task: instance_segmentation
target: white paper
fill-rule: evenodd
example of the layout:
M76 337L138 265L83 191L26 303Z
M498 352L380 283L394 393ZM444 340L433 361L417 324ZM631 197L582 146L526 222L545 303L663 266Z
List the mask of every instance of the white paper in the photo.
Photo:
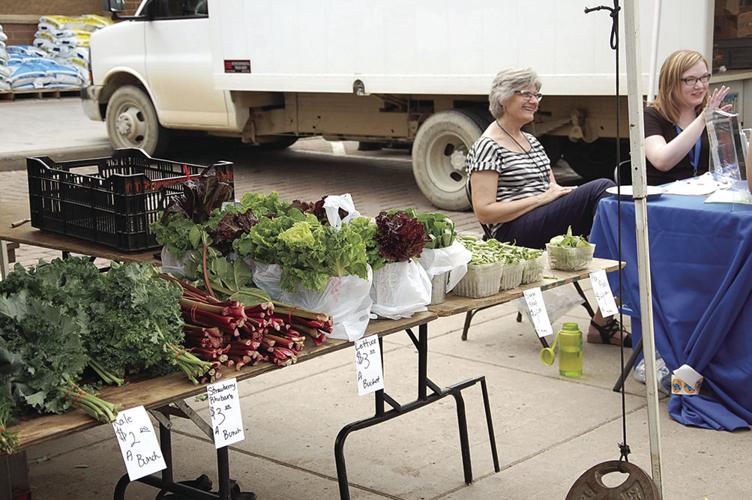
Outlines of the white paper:
M244 440L244 429L240 407L240 401L236 379L235 378L207 385L207 391L215 445L216 449Z
M710 174L703 174L703 175L673 182L663 186L663 190L667 194L697 196L702 196L710 194L718 189L718 183L714 180Z
M752 204L752 194L748 191L744 191L728 189L723 190L718 190L706 199L704 203L724 203L747 204Z
M542 293L540 288L531 288L533 289L524 290L523 294L529 310L536 331L539 337L544 337L553 334L553 330L549 319Z
M614 297L607 279L605 270L601 270L590 273L591 285L596 298L597 303L604 318L608 318L617 314L618 310Z
M118 413L116 421L112 423L130 480L133 481L162 470L166 468L161 449L155 434L152 423L144 407L139 406L127 410L123 410Z
M380 345L377 336L372 335L359 339L354 342L355 349L358 392L360 396L384 389L383 374Z

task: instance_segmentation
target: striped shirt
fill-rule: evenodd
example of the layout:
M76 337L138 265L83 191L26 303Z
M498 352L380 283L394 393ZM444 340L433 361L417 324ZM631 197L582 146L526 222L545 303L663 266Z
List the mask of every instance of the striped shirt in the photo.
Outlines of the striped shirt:
M466 159L466 167L469 176L478 171L494 171L499 174L496 195L496 201L512 201L526 198L543 193L549 189L551 172L550 161L544 149L540 143L533 135L523 132L531 147L530 152L516 152L508 150L492 139L484 136L478 139L471 148ZM492 231L497 230L500 224L492 226Z

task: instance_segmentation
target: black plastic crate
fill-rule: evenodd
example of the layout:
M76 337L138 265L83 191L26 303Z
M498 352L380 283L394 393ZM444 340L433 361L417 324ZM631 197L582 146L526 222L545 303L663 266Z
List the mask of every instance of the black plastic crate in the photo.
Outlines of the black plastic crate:
M47 157L27 158L30 209L32 226L43 230L62 234L115 248L122 251L137 251L160 247L150 230L150 224L157 220L160 211L164 210L172 198L182 193L181 184L190 179L195 179L209 167L160 159L152 158L140 149L123 149L114 151L112 157L60 162L56 162ZM213 164L219 179L234 186L233 163L224 161Z

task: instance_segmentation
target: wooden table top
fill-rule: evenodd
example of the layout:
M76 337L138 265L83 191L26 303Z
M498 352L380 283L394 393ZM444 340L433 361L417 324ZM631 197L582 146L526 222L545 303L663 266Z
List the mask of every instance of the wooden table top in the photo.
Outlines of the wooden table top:
M608 272L617 270L619 266L618 261L594 258L591 264L588 268L578 271L549 270L547 262L542 281L520 286L514 289L500 292L494 295L478 299L456 296L450 292L443 303L429 306L429 310L441 318L477 309L500 304L522 297L524 290L539 287L544 290L587 278L592 271L603 270ZM621 267L625 267L623 262Z
M173 401L185 399L205 392L206 384L193 385L182 373L175 373L165 376L127 383L120 387L104 387L98 395L110 403L119 405L122 410L142 405L148 408L156 408L164 406ZM18 434L18 450L100 425L100 424L80 410L72 410L60 415L50 415L32 416L9 428ZM393 320L371 320L365 335L384 336L429 322L438 318L435 314L430 312L420 312L407 319ZM319 346L306 345L297 358L299 363L349 347L352 343L344 340L330 339ZM257 365L244 367L239 370L225 369L223 376L229 378L235 377L239 382L283 367L263 362Z
M97 257L117 261L155 261L154 254L160 249L137 252L122 252L113 248L89 242L85 240L45 231L32 227L30 221L13 229L11 225L30 218L28 204L10 203L3 203L0 213L0 240L41 247L55 250L66 251L77 254Z

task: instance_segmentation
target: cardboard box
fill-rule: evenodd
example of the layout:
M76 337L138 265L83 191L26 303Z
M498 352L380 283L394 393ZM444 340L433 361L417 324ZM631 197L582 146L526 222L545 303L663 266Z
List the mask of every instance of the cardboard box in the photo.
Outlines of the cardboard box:
M741 38L748 37L752 36L752 11L748 12L744 12L740 13L737 17L737 37Z
M738 22L736 16L724 15L716 15L714 21L714 39L722 39L737 38Z

